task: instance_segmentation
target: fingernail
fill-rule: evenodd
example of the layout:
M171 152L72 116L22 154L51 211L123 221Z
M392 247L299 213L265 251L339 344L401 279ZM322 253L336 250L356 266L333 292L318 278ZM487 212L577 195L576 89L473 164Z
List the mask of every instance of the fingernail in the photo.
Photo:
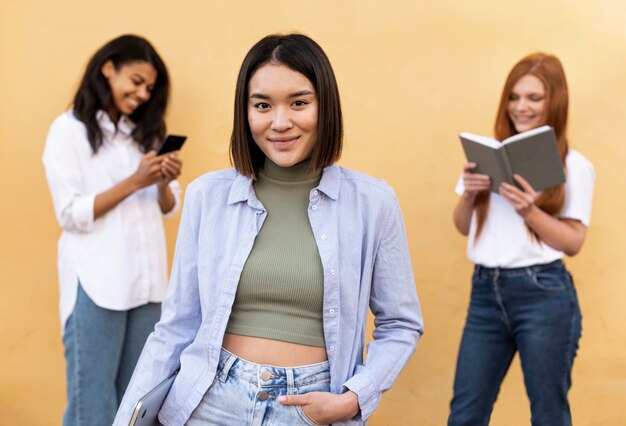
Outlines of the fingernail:
M283 403L287 401L287 398L284 396L279 396L278 399L279 402Z

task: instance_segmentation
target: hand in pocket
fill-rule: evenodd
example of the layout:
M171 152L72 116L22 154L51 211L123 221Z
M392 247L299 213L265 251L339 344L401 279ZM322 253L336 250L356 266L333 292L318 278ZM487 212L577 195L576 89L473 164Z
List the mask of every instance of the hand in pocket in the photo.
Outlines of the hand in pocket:
M309 419L318 424L327 424L343 420L347 420L352 418L358 414L359 410L358 399L355 393L349 391L339 395L327 392L312 392L301 395L289 395L279 397L278 401L285 405L296 406L300 406L303 412Z

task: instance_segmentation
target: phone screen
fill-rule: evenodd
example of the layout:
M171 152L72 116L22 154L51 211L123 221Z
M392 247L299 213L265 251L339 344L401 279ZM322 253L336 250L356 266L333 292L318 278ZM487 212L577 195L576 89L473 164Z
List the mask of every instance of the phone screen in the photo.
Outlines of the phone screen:
M157 152L157 155L161 155L165 154L169 152L180 150L185 141L187 137L180 135L168 135L163 142Z

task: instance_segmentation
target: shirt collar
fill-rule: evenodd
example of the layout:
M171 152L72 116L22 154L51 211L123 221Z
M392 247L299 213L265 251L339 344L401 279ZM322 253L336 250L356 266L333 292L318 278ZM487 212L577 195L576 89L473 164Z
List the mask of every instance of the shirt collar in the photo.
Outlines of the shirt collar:
M240 202L247 201L250 206L259 209L263 209L261 204L254 191L252 178L237 174L229 193L228 204L233 204ZM341 180L341 168L335 164L333 164L323 169L321 180L317 189L333 200L337 200L338 198Z
M338 199L341 181L341 169L337 164L332 164L323 170L322 176L318 189L331 199L336 200Z
M228 204L233 204L244 201L247 201L254 192L251 178L242 175L237 173L236 177L232 185L229 193Z
M101 129L108 134L113 135L118 131L127 136L131 136L134 129L136 125L129 117L125 115L121 115L120 119L116 125L110 118L108 114L104 110L100 110L96 112L96 118Z

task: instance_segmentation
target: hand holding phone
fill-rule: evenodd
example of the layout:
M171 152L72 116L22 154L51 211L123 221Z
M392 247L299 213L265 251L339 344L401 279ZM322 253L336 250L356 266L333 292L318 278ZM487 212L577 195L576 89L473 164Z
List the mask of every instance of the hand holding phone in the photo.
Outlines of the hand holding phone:
M163 142L157 151L157 156L158 156L174 151L179 151L187 138L186 136L178 135L168 135Z

